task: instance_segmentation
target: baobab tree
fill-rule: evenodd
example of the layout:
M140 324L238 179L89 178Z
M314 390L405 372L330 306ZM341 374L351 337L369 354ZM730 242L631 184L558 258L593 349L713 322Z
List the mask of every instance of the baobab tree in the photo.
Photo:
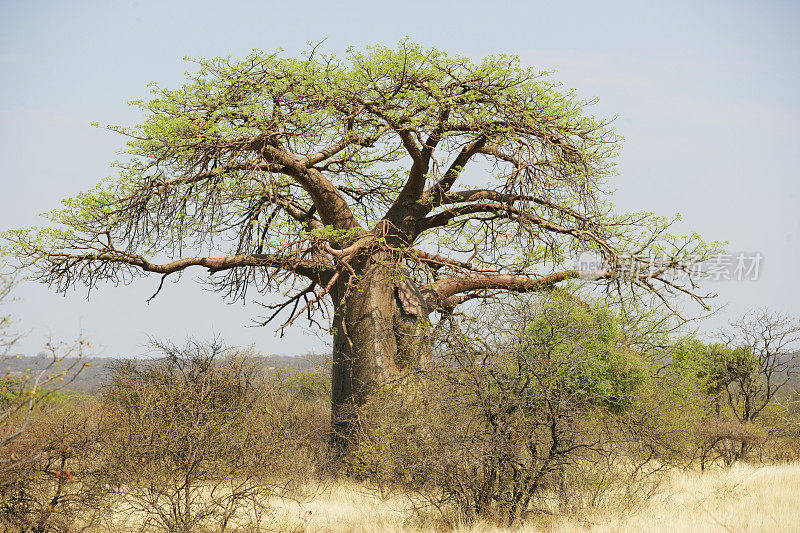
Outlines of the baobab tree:
M288 327L301 317L331 329L333 337L332 427L347 442L353 407L360 404L376 386L393 382L429 357L430 313L447 313L467 301L507 291L528 292L552 290L571 280L593 280L615 294L653 294L671 308L674 294L683 293L703 303L691 280L691 260L702 260L711 250L697 236L675 237L668 234L669 221L647 214L615 215L604 193L606 178L612 174L618 138L608 123L585 113L591 102L564 91L544 73L523 67L515 57L492 57L476 62L404 42L394 49L373 47L364 52L350 51L343 60L313 52L300 59L256 52L240 62L228 59L199 60L195 71L177 91L155 87L152 100L135 103L147 116L138 127L110 127L128 138L128 159L120 165L118 177L66 202L65 209L52 213L53 228L9 232L16 254L37 278L63 292L76 284L121 283L151 272L166 277L197 265L208 270L212 286L230 298L244 298L253 291L288 294L284 301L268 304L264 321ZM588 249L599 257L598 267L587 272L572 267L568 259Z

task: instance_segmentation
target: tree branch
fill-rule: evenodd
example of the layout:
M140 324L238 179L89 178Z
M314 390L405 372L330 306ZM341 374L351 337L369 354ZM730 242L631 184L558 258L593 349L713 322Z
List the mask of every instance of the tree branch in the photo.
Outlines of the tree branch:
M425 192L422 197L423 203L427 203L431 202L435 204L440 196L449 191L459 176L464 167L471 157L481 149L487 141L486 136L482 135L472 142L465 146L455 158L440 180Z
M523 211L508 204L493 202L482 203L459 206L446 210L424 219L421 224L423 231L438 227L446 226L454 219L461 216L490 213L506 218L512 219L516 217L519 221L528 222L554 233L570 235L580 240L588 238L613 255L613 251L609 245L591 231L582 229L568 227L548 221L527 211Z
M270 254L243 254L216 258L210 257L187 257L161 264L151 262L140 256L117 251L110 251L97 254L82 254L52 253L48 254L51 260L58 261L88 262L99 261L105 263L119 263L137 267L146 272L151 272L166 275L181 271L192 266L201 266L208 269L212 273L242 267L271 267L301 275L317 282L326 278L329 273L330 269L316 265L304 260L293 260L286 257Z
M496 289L514 292L534 292L552 289L558 283L571 279L585 278L586 274L577 270L566 270L541 277L535 278L523 275L507 274L466 273L435 281L424 286L422 290L429 308L445 308L450 307L461 302L457 299L450 299L459 294L488 289ZM600 272L596 274L597 279L612 277L610 272Z

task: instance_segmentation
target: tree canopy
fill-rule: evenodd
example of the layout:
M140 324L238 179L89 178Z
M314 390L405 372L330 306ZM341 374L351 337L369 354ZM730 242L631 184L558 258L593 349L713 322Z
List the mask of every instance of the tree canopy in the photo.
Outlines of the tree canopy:
M176 91L154 85L152 100L133 102L146 115L141 125L110 128L127 137L127 154L117 175L48 214L55 227L7 232L16 253L37 278L63 291L81 282L91 288L101 281L124 282L148 272L165 276L198 265L214 274L211 283L231 297L243 298L248 290L283 291L288 300L269 310L267 321L286 310L283 326L304 312L312 320L316 309L332 312L324 298L338 282L351 285L370 262L392 263L403 308L412 314L449 309L466 300L490 295L497 290L538 291L571 279L594 279L616 293L627 287L641 294L655 294L670 308L672 294L683 293L703 302L691 278L691 265L713 251L695 235L680 238L669 234L670 221L647 213L615 214L606 193L620 139L609 123L586 113L592 103L562 89L548 74L523 66L516 57L494 56L477 62L401 41L397 48L374 47L347 53L343 59L313 51L299 59L259 51L240 61L223 58L196 61L197 68ZM563 266L585 249L597 254L602 266L589 272Z
M598 306L580 305L565 298L557 297L544 301L537 313L524 330L516 333L516 339L512 339L526 360L546 361L545 367L564 394L581 399L583 404L595 403L616 409L621 409L628 405L635 394L649 379L648 370L644 357L634 353L625 345L618 318L609 309Z

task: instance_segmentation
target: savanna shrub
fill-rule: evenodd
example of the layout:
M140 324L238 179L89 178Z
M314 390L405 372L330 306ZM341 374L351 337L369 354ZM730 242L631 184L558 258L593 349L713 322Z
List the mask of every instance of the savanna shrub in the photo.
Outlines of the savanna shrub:
M463 520L487 516L506 523L513 523L552 496L564 506L571 498L567 472L598 464L598 458L623 450L620 441L624 432L614 426L615 421L624 425L624 416L637 408L639 397L650 379L649 365L620 342L620 331L614 315L565 298L522 300L493 314L483 312L478 319L440 323L436 358L430 366L362 408L359 448L352 459L351 470L385 489L413 490L430 499L438 508L454 508ZM648 462L648 454L629 446L626 452L637 453L635 461ZM635 432L629 431L623 438L637 440Z

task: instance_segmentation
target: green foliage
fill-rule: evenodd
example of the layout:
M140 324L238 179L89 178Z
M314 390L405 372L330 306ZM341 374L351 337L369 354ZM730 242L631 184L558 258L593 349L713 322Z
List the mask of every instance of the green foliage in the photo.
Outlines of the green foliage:
M699 362L698 377L707 394L715 395L725 391L730 384L737 381L745 382L759 379L757 361L749 347L730 347L719 344L710 344L700 354L701 358Z
M42 408L55 407L74 400L84 399L88 397L85 393L78 391L52 390L45 387L32 388L30 379L18 378L8 378L10 379L0 380L0 409L19 404L28 402L32 397L36 397L36 403L40 405Z
M722 394L735 382L746 383L753 383L759 380L757 359L749 347L732 347L717 343L706 344L696 339L688 339L677 343L672 348L672 358L668 367L668 372L671 378L682 383L685 388L694 390L709 401L718 403Z
M573 301L559 298L547 299L539 314L525 330L518 340L527 358L546 359L557 374L561 386L572 394L580 394L587 402L620 409L630 405L640 389L647 384L650 370L641 356L632 352L622 344L622 334L618 318L609 310L601 307L595 308L577 304Z
M65 209L51 215L59 223L79 229L91 222L97 209L103 209L137 189L148 172L157 180L171 174L190 173L202 159L216 159L220 168L249 148L235 145L237 139L244 143L267 132L279 131L283 141L290 143L294 153L305 154L348 137L380 138L388 124L402 123L407 129L433 130L438 124L442 107L451 105L453 122L482 125L499 145L520 135L497 122L513 113L517 128L526 127L560 136L563 125L575 130L610 134L605 123L585 115L586 103L572 91L560 91L557 83L547 78L547 73L522 66L514 56L489 57L476 64L466 58L404 42L398 48L368 47L367 52L349 51L343 59L322 54L302 60L259 51L240 61L218 58L194 60L198 68L177 91L152 85L152 100L129 102L145 111L146 121L135 127L109 126L127 137L131 160L123 163L112 193L101 187L65 202ZM379 169L383 188L398 191L407 174L398 167L394 183L384 181L394 173L390 165L404 159L402 148L378 143L372 150L350 150L341 157L354 172L347 174L348 186L373 185ZM220 180L194 191L196 196L214 195L230 209L246 212L243 194L252 186L246 174L233 171L234 182ZM610 172L616 148L612 135L606 143L574 139L599 175ZM364 101L375 105L380 119L358 120L348 126L340 120L342 111ZM561 157L553 162L574 175L586 174L586 166ZM192 233L191 212L176 214L175 220ZM209 221L194 231L222 230ZM464 91L454 92L448 90L457 79ZM456 138L458 130L445 135Z
M283 380L287 390L286 393L292 397L305 401L312 402L316 401L326 404L330 399L330 377L320 372L295 372L286 374L278 373L272 378L278 381Z

